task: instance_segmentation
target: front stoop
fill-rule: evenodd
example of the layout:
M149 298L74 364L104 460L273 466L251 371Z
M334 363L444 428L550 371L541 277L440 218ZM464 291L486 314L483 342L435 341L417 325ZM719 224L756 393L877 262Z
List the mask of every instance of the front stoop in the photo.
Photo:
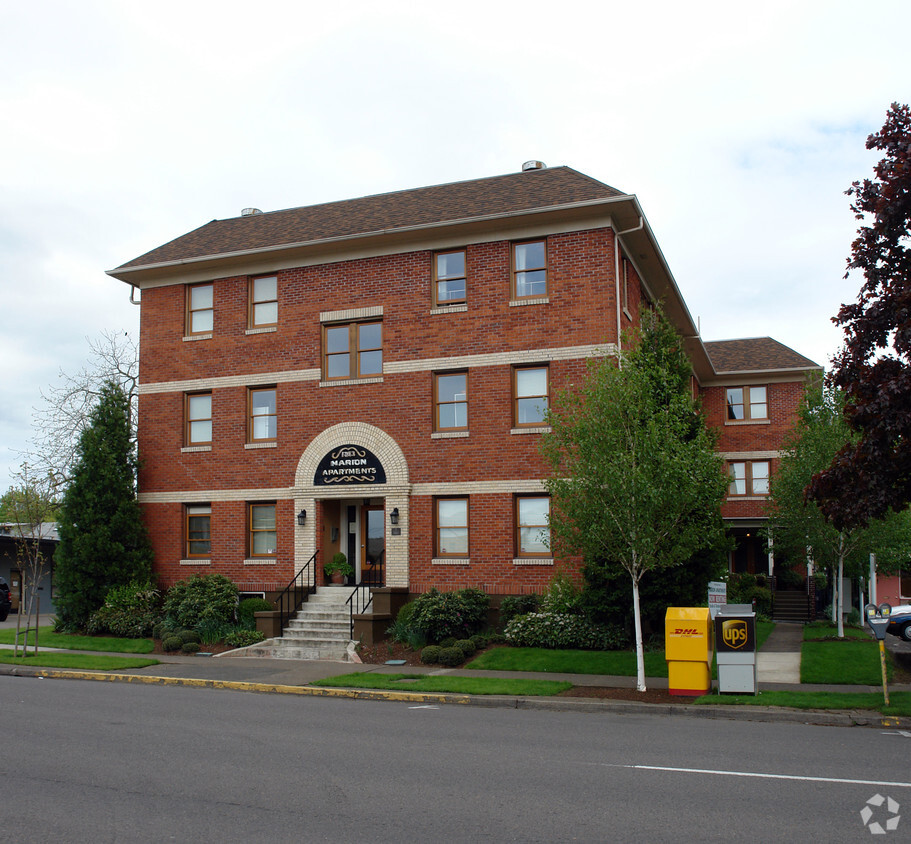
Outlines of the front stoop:
M264 643L258 647L270 650L269 656L276 658L348 661L348 645L351 639L349 609L346 603L352 591L352 587L318 587L316 594L311 596L283 632L283 636L270 640L269 647Z

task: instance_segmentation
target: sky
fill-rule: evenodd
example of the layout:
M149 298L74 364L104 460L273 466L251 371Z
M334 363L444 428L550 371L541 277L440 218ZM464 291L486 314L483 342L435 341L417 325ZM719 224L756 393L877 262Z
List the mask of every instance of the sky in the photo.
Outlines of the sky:
M7 489L34 436L33 415L50 387L87 364L90 342L106 331L138 334L139 308L129 302L129 287L104 273L214 218L234 217L249 205L267 211L518 171L527 159L567 165L637 197L705 341L770 335L824 366L838 349L843 335L830 319L858 294L860 278L842 278L857 224L844 191L856 180L871 176L878 154L865 149L865 137L881 128L891 102L908 102L911 73L907 43L911 12L908 0L744 3L676 0L434 3L192 0L145 3L0 0L0 491Z

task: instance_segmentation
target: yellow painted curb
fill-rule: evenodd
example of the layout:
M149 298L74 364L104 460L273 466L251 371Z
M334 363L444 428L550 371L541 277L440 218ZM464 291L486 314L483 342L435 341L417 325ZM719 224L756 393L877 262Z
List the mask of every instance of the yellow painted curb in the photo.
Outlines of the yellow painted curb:
M232 681L163 677L147 675L133 675L96 672L52 670L36 670L33 676L51 679L74 679L161 685L177 685L190 687L300 695L395 701L399 702L470 703L472 698L467 695L436 693L398 692L379 690L285 685Z

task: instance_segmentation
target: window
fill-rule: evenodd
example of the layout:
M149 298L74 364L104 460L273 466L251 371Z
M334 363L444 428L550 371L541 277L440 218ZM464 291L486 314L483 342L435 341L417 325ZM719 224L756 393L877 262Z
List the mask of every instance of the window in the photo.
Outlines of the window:
M742 387L728 388L726 392L727 420L731 421L768 419L767 387L763 386L752 386L750 387Z
M209 557L211 550L211 505L189 505L185 506L186 522L186 553L188 558L201 557Z
M466 254L464 250L434 254L434 304L443 306L462 303L466 302Z
M547 285L546 252L545 241L536 241L513 244L513 296L517 299L547 295Z
M435 403L436 409L435 430L439 431L458 430L466 430L468 426L467 413L468 406L467 397L467 372L435 374Z
M249 527L248 540L249 556L254 557L266 557L275 556L277 551L276 512L276 505L272 503L264 504L258 503L249 505L248 522Z
M198 393L185 396L185 442L187 446L191 446L212 443L212 393Z
M517 556L522 557L545 557L550 555L550 540L549 519L550 499L545 496L517 496L516 501L516 536L515 540Z
M548 368L544 366L518 368L514 369L514 423L516 427L527 426L537 426L545 424L545 417L548 407Z
M324 375L325 379L360 378L382 375L382 322L354 322L349 324L328 325L324 327Z
M248 391L248 441L255 441L272 440L276 439L277 433L276 388L254 388Z
M435 534L434 557L467 557L469 552L468 498L440 498L436 500L435 515Z
M769 461L743 461L741 462L730 462L729 467L731 478L729 489L729 496L767 496L769 492L770 466Z
M277 276L267 276L251 279L249 286L249 327L253 328L276 325L278 320L277 295Z
M213 283L188 286L187 291L186 335L195 335L211 333L213 329L214 316L213 301Z

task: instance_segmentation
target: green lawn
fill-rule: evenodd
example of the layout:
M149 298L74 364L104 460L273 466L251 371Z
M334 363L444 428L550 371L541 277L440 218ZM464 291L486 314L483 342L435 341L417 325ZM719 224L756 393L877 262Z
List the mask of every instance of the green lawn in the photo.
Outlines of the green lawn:
M51 626L38 627L38 648L54 648L70 650L100 651L105 652L135 654L151 653L155 648L152 639L134 639L100 636L88 636L54 633ZM0 644L14 644L16 632L15 628L0 629ZM33 644L35 634L33 630L29 634L29 645ZM24 641L24 636L20 633L20 646Z
M386 674L357 672L316 681L310 685L322 687L369 689L405 692L438 693L455 693L473 695L545 696L556 695L571 688L571 684L567 682L514 679L483 678L443 675L432 676L419 674Z
M802 646L801 657L801 682L813 684L831 684L882 685L882 676L878 642L871 640L846 639L842 640L833 639L828 641L805 641ZM887 670L890 680L892 673L891 656L887 655Z
M109 671L142 668L160 663L157 659L125 656L121 657L96 654L76 654L40 651L36 656L15 657L12 649L0 649L0 664L8 664L40 668L60 668L93 671Z
M846 693L812 692L764 691L757 695L708 695L697 698L694 703L709 705L744 705L777 706L804 709L833 710L863 710L878 711L886 715L911 716L911 692L890 692L890 707L885 707L883 693Z
M833 639L837 638L837 630L836 626L830 623L824 623L816 622L816 623L805 625L803 633L803 641L811 641L823 639ZM869 641L872 640L872 634L865 628L850 627L845 624L844 629L845 638L852 639L857 639Z
M464 666L470 669L588 674L599 675L636 676L637 671L635 651L602 651L556 650L537 648L519 648L505 646L492 648ZM645 675L651 677L668 677L668 671L663 650L644 653Z

